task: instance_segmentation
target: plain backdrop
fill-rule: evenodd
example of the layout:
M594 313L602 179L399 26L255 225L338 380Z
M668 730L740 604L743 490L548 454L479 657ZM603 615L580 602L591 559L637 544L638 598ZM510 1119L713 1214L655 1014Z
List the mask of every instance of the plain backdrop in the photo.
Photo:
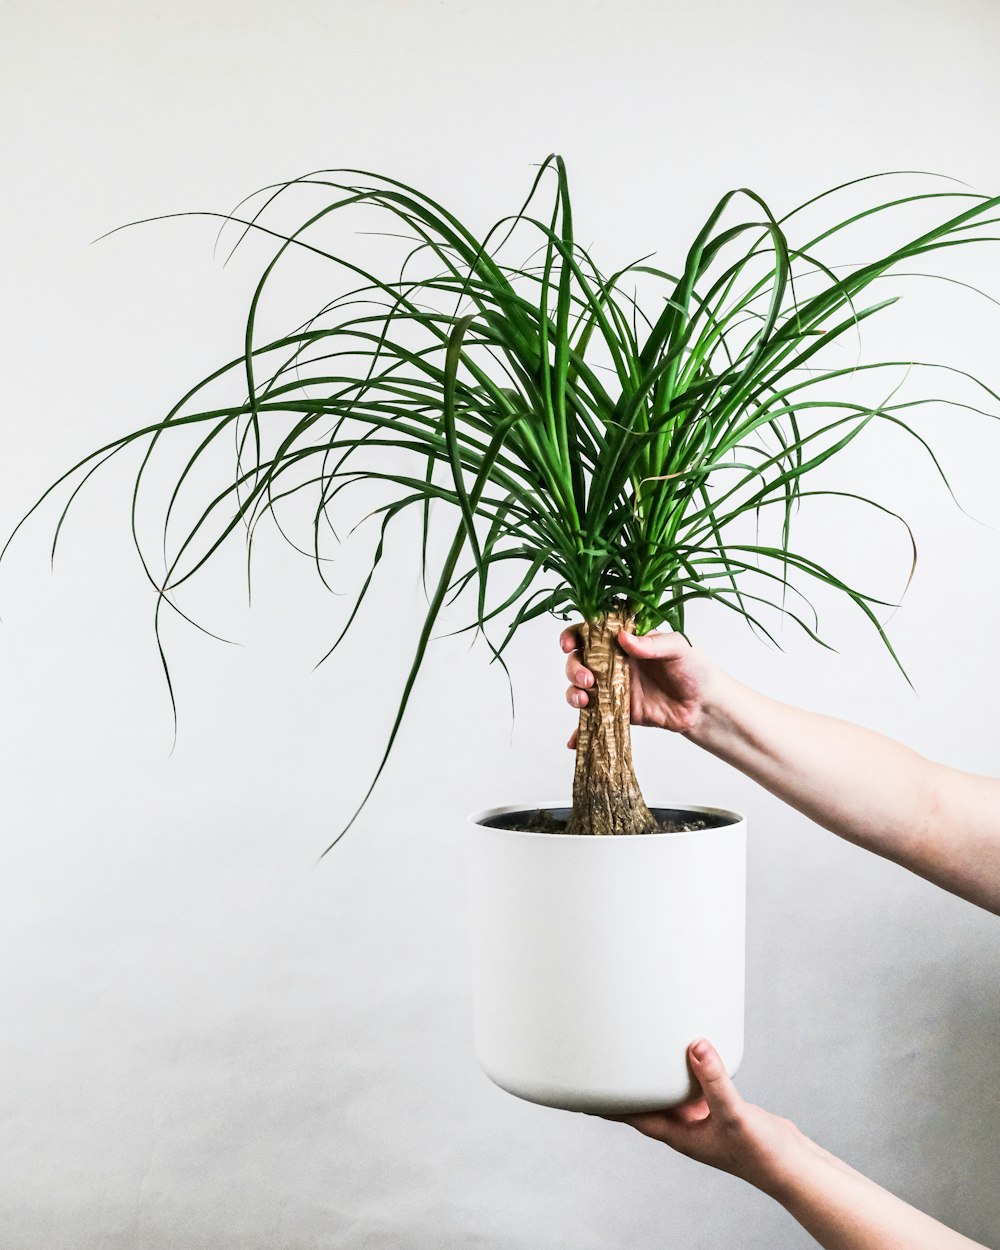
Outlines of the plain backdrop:
M5 1250L382 1250L738 1249L812 1244L784 1213L739 1181L704 1169L620 1125L523 1104L489 1084L471 1055L462 822L469 811L568 790L571 761L557 622L535 622L510 649L518 712L512 729L504 680L483 649L457 637L435 644L390 766L363 816L329 858L315 860L362 795L384 742L423 606L414 535L402 533L364 615L339 657L312 673L347 610L275 536L262 535L252 610L241 591L238 551L191 589L190 610L239 646L220 644L174 620L165 629L180 708L177 747L152 632L153 597L130 544L128 513L131 461L106 468L81 497L51 574L47 555L57 508L35 517L1 566L0 1241ZM130 3L0 3L2 375L0 529L6 534L47 483L96 445L160 415L188 384L240 349L242 317L266 248L223 266L210 221L172 220L91 241L131 219L190 209L227 210L256 187L322 167L360 165L417 183L480 229L519 205L539 160L558 150L569 162L579 235L607 266L651 251L669 269L725 189L748 184L782 211L835 182L884 169L935 170L996 193L1000 10L988 0L811 3L369 0ZM738 807L750 820L747 1050L738 1085L875 1179L987 1245L1000 1228L1000 923L824 832L684 741L638 732L635 753L650 798ZM999 429L989 419L940 407L921 419L971 520L904 439L875 434L845 461L842 485L871 489L911 521L921 550L915 580L890 629L916 689L910 689L858 612L831 602L824 620L835 654L786 629L778 652L711 607L692 612L690 631L728 669L769 694L873 726L961 769L996 771ZM960 288L913 283L880 348L954 362L1000 387L1000 310ZM837 508L802 531L869 588L898 596L909 567L905 537ZM998 252L984 249L956 272L1000 295ZM363 565L346 563L345 592Z

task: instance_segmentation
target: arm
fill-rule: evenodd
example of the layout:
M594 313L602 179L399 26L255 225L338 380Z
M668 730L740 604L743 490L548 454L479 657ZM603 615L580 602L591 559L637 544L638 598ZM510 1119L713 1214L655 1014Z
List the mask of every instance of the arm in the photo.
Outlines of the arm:
M843 721L787 706L753 691L720 673L700 716L685 736L749 775L779 797L837 835L900 864L965 899L1000 914L1000 782L934 764L908 748L877 733Z
M642 637L620 634L620 643L630 656L633 682L632 722L675 730L748 775L773 793L837 835L901 865L973 903L1000 914L1000 780L976 776L935 764L891 739L843 721L793 708L757 693L726 675L678 634L650 634ZM572 684L567 698L575 707L584 706L592 676L573 651L566 665ZM563 650L571 651L576 644L572 629L562 633Z
M778 1201L826 1250L982 1250L982 1246L953 1231L884 1190L809 1140L791 1123L744 1101L732 1084L719 1057L708 1042L694 1042L688 1052L690 1066L704 1097L673 1110L619 1118L646 1134L703 1163L738 1176Z

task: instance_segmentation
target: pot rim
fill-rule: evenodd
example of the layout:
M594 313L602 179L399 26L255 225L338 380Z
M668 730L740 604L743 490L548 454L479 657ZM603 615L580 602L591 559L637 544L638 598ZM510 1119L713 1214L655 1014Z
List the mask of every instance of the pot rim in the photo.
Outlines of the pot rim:
M488 828L495 832L516 835L522 837L564 840L580 843L581 838L575 834L541 832L512 829L496 829L483 823L488 819L517 812L572 808L572 799L531 803L522 802L489 808L474 812L467 817L468 823L479 828ZM685 838L720 832L746 823L746 816L731 809L708 805L652 802L647 804L651 810L662 809L731 818L728 824L708 829L653 833L642 835L643 839L656 838ZM596 843L615 844L629 839L610 837L587 839Z

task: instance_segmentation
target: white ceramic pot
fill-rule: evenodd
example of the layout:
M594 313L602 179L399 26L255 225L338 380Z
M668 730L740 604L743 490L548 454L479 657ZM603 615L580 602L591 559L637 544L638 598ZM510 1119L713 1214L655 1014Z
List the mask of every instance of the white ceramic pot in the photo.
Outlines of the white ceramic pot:
M705 806L682 809L718 823L701 831L624 837L594 837L529 832L490 826L541 808L565 819L566 802L496 808L474 815L469 855L475 1050L483 1070L499 1087L532 1102L573 1110L610 1114L657 1109L683 1102L693 1091L685 1053L690 1041L707 1036L732 1074L743 1053L745 940L745 820L735 813Z

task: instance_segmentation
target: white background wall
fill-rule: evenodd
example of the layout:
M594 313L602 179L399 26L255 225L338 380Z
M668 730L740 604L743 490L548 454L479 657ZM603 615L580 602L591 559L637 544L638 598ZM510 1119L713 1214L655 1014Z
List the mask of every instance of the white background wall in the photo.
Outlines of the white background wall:
M2 733L0 920L0 1245L87 1248L584 1250L804 1246L810 1241L764 1198L615 1124L524 1105L490 1086L470 1054L461 837L466 811L568 788L569 728L554 621L528 630L512 651L520 707L512 744L502 680L459 640L436 647L387 776L357 827L320 867L313 861L361 792L388 724L421 604L410 546L403 544L341 662L310 674L344 610L278 542L263 544L254 611L244 610L232 568L208 578L191 602L240 649L168 626L181 714L177 750L150 628L151 601L128 541L128 466L118 466L83 498L52 577L46 566L52 511L30 527L0 572ZM669 266L724 189L749 183L782 210L839 179L890 167L940 170L996 192L1000 11L986 0L818 4L514 2L67 3L7 1L0 10L3 289L0 530L6 532L55 473L102 440L157 416L181 389L236 349L255 264L212 260L212 227L192 221L145 227L90 247L96 235L135 217L190 208L226 209L255 186L322 166L364 165L419 183L478 226L517 206L536 162L555 149L568 158L581 238L610 260L655 249ZM990 1245L1000 1226L1000 995L998 922L828 835L684 742L637 734L638 760L650 795L739 806L751 819L748 1052L738 1081L745 1095L784 1115L879 1181ZM690 629L733 673L773 695L868 723L960 768L996 771L997 430L941 409L927 428L980 526L960 515L919 459L876 439L852 470L914 521L921 567L892 632L918 689L912 694L861 622L837 609L828 621L842 652L827 655L791 635L778 655L711 610L694 614ZM952 290L912 287L904 341L997 381L998 311ZM898 589L904 553L896 544L870 553L863 529L838 520L840 553L883 588ZM1000 293L997 255L983 253L970 270Z

